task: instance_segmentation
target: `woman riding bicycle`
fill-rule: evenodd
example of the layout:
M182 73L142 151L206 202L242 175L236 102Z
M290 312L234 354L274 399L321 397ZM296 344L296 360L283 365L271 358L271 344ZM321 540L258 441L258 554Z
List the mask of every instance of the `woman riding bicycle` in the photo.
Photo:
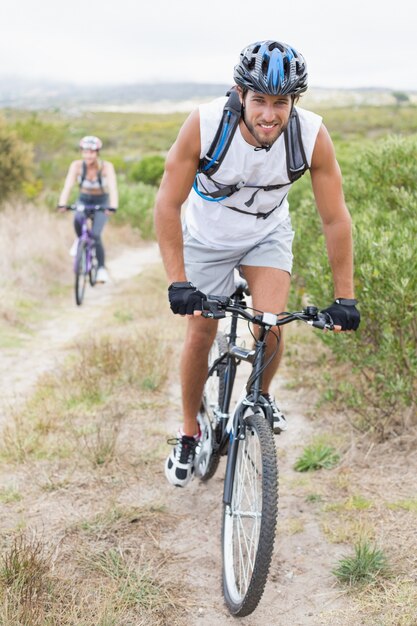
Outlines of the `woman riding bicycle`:
M118 204L118 194L116 177L114 167L109 161L102 161L99 157L99 152L102 147L102 142L97 136L85 136L80 140L81 158L71 163L59 200L59 206L66 206L73 186L78 182L79 188L79 196L77 202L83 205L99 205L103 207L111 207L117 210ZM108 275L105 266L105 254L101 236L105 224L108 218L107 212L96 211L94 215L92 231L96 244L96 254L98 263L97 282L105 283L108 279ZM77 236L81 236L83 215L77 212L74 219L74 226Z

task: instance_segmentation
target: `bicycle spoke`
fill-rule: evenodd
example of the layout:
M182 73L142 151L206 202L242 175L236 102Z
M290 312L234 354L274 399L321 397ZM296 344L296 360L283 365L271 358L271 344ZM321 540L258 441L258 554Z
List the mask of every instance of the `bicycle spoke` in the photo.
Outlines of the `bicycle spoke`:
M213 450L213 444L216 439L216 431L219 421L220 408L224 395L224 381L225 363L219 363L216 368L207 378L204 388L202 403L198 417L198 419L203 437L196 456L196 474L203 481L209 480L214 474L218 466L220 457L218 450ZM227 350L227 342L226 338L222 333L218 333L210 350L208 361L208 372L221 354Z
M252 432L248 428L242 451L238 460L239 465L237 470L241 477L235 499L232 505L232 512L237 528L239 552L239 564L238 589L241 594L247 590L254 568L256 555L259 539L260 521L262 514L259 510L259 494L258 483L261 477L258 467L259 450Z

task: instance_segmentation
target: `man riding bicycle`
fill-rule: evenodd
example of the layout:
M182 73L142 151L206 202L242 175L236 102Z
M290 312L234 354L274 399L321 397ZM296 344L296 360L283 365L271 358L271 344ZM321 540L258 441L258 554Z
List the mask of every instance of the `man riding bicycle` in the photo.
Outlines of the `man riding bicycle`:
M79 192L78 203L82 205L99 205L103 207L111 207L117 210L118 204L118 194L116 176L113 164L108 161L100 161L99 154L102 147L102 141L96 136L85 136L80 141L80 145L82 159L76 160L71 163L59 200L58 207L66 207L73 186L78 182ZM101 236L103 230L108 218L106 212L94 212L92 231L96 246L96 254L98 263L97 282L104 283L109 279L105 265L105 252ZM76 212L74 219L74 228L78 237L81 237L83 216Z
M225 97L201 106L188 117L168 155L165 171L157 197L155 212L156 231L169 283L169 299L172 312L187 316L187 331L181 359L181 375L184 422L176 445L166 461L165 470L168 481L177 486L185 486L193 476L195 451L200 434L197 418L207 371L208 354L218 326L212 321L201 317L201 303L206 294L231 295L234 289L234 269L238 268L249 284L254 308L264 311L277 312L286 310L292 265L292 231L287 194L295 177L291 170L294 159L292 144L301 143L303 156L310 173L317 209L322 222L333 279L335 300L327 309L338 331L357 330L361 318L354 297L351 219L344 200L340 170L329 134L318 115L295 106L299 97L307 88L307 70L303 56L290 46L277 41L261 41L248 46L242 51L234 72L238 102L238 123L233 136L226 141L232 117ZM282 336L280 346L263 375L263 392L274 411L274 432L287 429L287 422L268 391L283 351ZM276 348L275 338L271 333L266 358L272 356ZM181 225L181 208L188 196L187 210ZM214 154L211 150L215 136L221 137Z

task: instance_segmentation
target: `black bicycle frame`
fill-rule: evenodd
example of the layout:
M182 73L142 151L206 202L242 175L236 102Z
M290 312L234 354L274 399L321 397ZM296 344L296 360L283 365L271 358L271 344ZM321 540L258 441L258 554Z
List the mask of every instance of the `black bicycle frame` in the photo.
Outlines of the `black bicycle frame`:
M266 346L266 340L271 327L267 326L261 326L259 336L255 343L255 352L252 369L246 388L246 396L243 400L236 408L233 418L232 428L229 434L224 428L221 448L227 440L229 447L224 484L223 501L225 505L230 505L232 500L233 482L233 478L236 462L239 440L245 439L245 431L246 427L244 419L244 415L248 407L256 407L262 392L262 383Z
M261 408L264 415L269 421L269 404L265 398L261 403L262 393L262 380L265 367L265 357L267 337L273 326L282 326L297 320L304 321L317 328L333 330L334 326L331 318L314 306L308 306L301 311L290 313L282 313L279 319L274 315L262 313L255 316L245 312L246 306L242 293L237 292L231 299L213 296L208 297L207 306L202 310L206 312L205 318L220 319L225 317L225 312L232 313L232 319L228 350L217 358L209 370L209 376L214 374L218 365L225 361L225 392L223 398L219 423L216 428L216 450L221 454L225 452L228 445L228 455L224 485L223 501L225 505L230 505L232 499L233 479L239 441L245 438L246 426L244 416L248 407L252 407L255 413L257 407ZM234 412L231 429L227 431L227 424L230 418L229 412L232 392L237 366L241 360L253 360L252 371L246 386L246 396L239 403ZM239 316L260 327L259 334L255 342L255 350L249 350L236 346L237 332L237 323Z

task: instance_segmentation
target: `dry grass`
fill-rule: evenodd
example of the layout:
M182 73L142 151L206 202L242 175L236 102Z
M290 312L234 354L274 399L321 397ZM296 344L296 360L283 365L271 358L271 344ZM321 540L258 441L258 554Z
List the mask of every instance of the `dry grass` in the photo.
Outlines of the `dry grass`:
M8 203L0 213L0 248L2 252L0 260L0 346L11 347L18 345L20 334L32 331L43 316L48 315L51 302L67 295L72 287L72 264L68 252L75 237L72 224L72 214L59 214L48 210L40 206L26 205L19 203ZM110 225L105 229L104 240L109 243L110 254L116 254L122 245L138 243L138 235L126 227L114 227Z
M2 624L30 624L34 626L40 626L45 623L45 609L51 581L51 554L46 552L46 548L42 541L34 535L20 534L14 536L10 543L2 552L0 559L0 595L1 599L0 618Z
M103 311L103 333L96 332L93 338L79 339L63 368L40 378L36 389L25 405L15 410L4 432L1 445L2 471L15 486L13 492L6 487L0 492L8 515L0 515L0 527L7 531L10 540L4 551L6 560L15 560L11 549L18 526L26 527L25 541L17 544L23 563L32 550L38 571L38 588L32 591L30 575L23 579L18 591L11 591L10 576L3 579L0 623L9 626L79 626L97 626L182 625L187 619L188 604L184 599L188 594L186 585L177 586L170 553L161 548L161 535L173 532L180 519L163 505L157 490L146 504L141 502L141 495L161 480L162 459L165 453L163 427L154 421L155 412L166 406L166 383L171 361L170 336L173 329L155 319L153 311L165 297L165 284L160 280L160 291L154 289L159 277L144 277L127 285L128 299L122 303L130 312L128 318L115 316L113 307ZM145 306L142 296L152 283L154 291ZM47 533L49 545L40 540ZM137 321L144 318L139 331Z
M0 245L2 252L0 263L0 318L9 325L18 329L27 329L32 327L32 319L36 314L37 309L50 294L59 294L62 285L68 284L70 273L68 251L72 235L65 220L39 207L9 204L0 214Z

